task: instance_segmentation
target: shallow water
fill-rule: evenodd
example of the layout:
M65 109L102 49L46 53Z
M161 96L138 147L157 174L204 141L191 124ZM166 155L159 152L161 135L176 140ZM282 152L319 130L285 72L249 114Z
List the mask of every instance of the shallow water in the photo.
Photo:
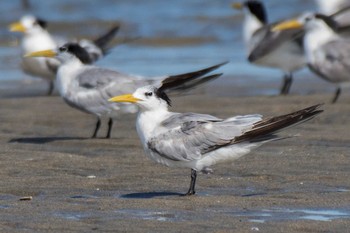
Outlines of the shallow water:
M233 210L235 211L217 210L196 211L176 210L161 210L141 209L123 209L115 210L114 213L108 213L108 217L114 219L122 219L129 218L147 220L152 220L164 222L170 222L193 221L204 220L212 215L229 215L235 217L242 217L245 221L259 223L271 222L288 221L308 220L315 221L330 221L338 219L346 219L350 218L350 210L346 209L301 209L279 208L255 210ZM58 212L52 214L56 217L68 220L77 221L83 220L85 218L107 217L107 216L98 216L98 213L68 212Z
M248 221L252 222L263 223L269 221L278 221L295 220L293 221L302 220L325 221L331 221L337 219L346 218L350 218L350 211L345 209L300 209L278 208L274 208L272 209L252 210L232 212L228 212L228 214L232 214L234 216L238 216L247 217Z
M276 206L271 208L261 209L243 209L219 207L214 205L207 209L202 209L199 206L191 210L183 209L172 209L159 207L155 209L139 208L123 208L117 209L112 212L96 211L92 212L88 210L86 211L60 211L51 213L51 217L59 218L71 221L81 221L85 219L92 218L97 219L101 218L116 219L136 219L150 221L170 222L199 221L204 221L214 216L231 216L235 218L239 218L243 221L255 223L277 222L284 221L299 221L303 220L318 221L330 221L340 219L350 219L350 209L346 206L339 208L331 208L319 207L309 208L280 207ZM146 193L132 193L113 196L119 199L135 199L144 200L148 199L159 200L182 198L180 193L166 192L150 192ZM72 201L71 204L79 206L83 203L80 201L96 200L105 198L106 193L101 193L96 195L81 195L71 196ZM267 195L269 194L257 191L251 187L241 190L237 189L241 196L247 198L258 195ZM323 187L324 192L349 192L348 189L333 187ZM216 196L225 195L238 195L230 190L220 189L216 191ZM211 196L206 193L201 193L196 196ZM2 208L10 208L8 205ZM290 192L295 192L295 190L290 190ZM248 196L244 193L250 193ZM251 193L255 191L255 195Z
M119 40L132 41L116 46L107 57L97 63L97 65L126 72L148 76L180 73L202 68L211 65L225 61L231 62L219 71L234 79L220 79L220 83L230 82L248 88L253 84L258 85L262 83L280 83L281 72L275 69L263 68L252 65L246 62L241 30L242 13L231 8L232 0L217 1L205 0L182 0L169 2L158 0L143 1L139 0L114 0L92 1L81 0L73 1L66 0L58 1L30 1L31 6L30 10L23 9L18 1L0 1L0 24L1 28L0 57L0 81L17 80L32 80L18 69L20 58L20 52L17 46L19 35L8 32L7 25L11 22L15 21L26 12L30 12L50 22L49 29L53 34L69 37L94 37L108 28L114 22L121 23L121 29L118 35ZM291 0L287 2L276 0L265 0L271 22L289 16L293 16L303 11L313 9L313 1ZM277 94L276 86L265 89L251 89L248 94ZM306 69L296 75L305 76L310 75ZM8 82L2 82L2 88L12 88ZM240 76L249 76L244 79Z

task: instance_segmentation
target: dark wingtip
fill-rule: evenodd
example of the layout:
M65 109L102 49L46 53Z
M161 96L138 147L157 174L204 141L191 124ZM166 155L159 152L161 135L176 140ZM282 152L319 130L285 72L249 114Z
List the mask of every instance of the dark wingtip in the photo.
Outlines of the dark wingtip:
M179 91L177 90L183 91L192 90L190 89L196 88L204 84L212 81L218 78L224 74L222 73L217 73L219 74L215 74L199 78L187 83L185 83L182 85L172 88L171 91Z
M258 55L257 57L256 54L254 52L254 51L250 54L249 55L247 59L250 63L254 63L257 59Z
M317 115L323 112L325 110L319 109L323 104L317 104L312 106L311 106L291 113L259 121L253 125L252 129L237 137L233 141L233 143L238 143L244 141L258 140L268 138L276 133L281 130L285 128L299 124L312 119Z
M217 69L222 66L228 63L228 61L226 61L216 65L200 70L183 74L178 75L174 75L170 76L162 81L162 85L161 85L160 89L166 90L167 89L171 89L174 85L177 86L183 83L189 82L193 80L203 76L212 71Z
M333 18L339 15L340 15L345 12L350 10L350 5L348 6L347 6L343 8L340 9L332 14L328 15L329 17Z
M103 52L105 55L108 51L108 49L107 47L108 43L112 40L118 31L119 31L120 27L119 25L115 25L104 34L95 40L94 41L95 45L99 47Z

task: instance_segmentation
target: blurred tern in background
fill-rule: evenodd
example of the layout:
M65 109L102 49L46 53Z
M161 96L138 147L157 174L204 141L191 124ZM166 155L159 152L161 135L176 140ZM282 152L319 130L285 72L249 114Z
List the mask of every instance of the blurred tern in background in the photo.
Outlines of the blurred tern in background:
M13 23L9 26L10 31L17 32L22 32L24 35L21 42L22 55L29 53L42 50L56 49L68 41L55 38L46 30L47 22L45 21L30 15L26 15L21 18L19 22ZM48 94L52 94L54 87L54 81L58 67L60 63L57 59L47 58L30 58L22 57L21 69L26 73L33 76L42 78L49 81L49 85ZM90 59L86 61L90 64L103 57L108 51L108 43L113 39L119 28L119 26L114 26L106 33L95 40L94 41L83 39L78 42L88 52Z
M303 30L298 29L294 30L282 31L277 32L271 30L274 24L269 24L267 18L266 10L262 2L255 0L248 0L241 3L235 3L231 6L236 9L244 9L243 36L247 51L247 56L249 62L257 65L281 69L284 73L284 79L283 84L280 90L280 94L284 95L288 94L293 80L293 72L302 68L306 65L304 55L301 36L302 36Z
M330 15L337 14L332 18L337 21L340 26L349 26L350 24L350 12L348 8L350 7L350 1L348 0L315 0L316 3L318 7L318 11L316 12L326 15Z
M125 113L134 113L138 110L134 105L118 104L107 102L113 96L133 92L139 87L151 84L167 86L169 90L182 92L204 83L213 80L222 74L217 74L205 76L208 73L227 63L222 63L205 69L189 73L177 75L149 78L127 74L86 64L86 59L89 59L89 55L79 44L73 43L69 43L57 49L41 51L27 54L26 57L56 57L61 63L58 69L56 80L56 85L60 94L68 105L87 113L97 116L97 123L92 137L96 138L101 122L101 117L109 117L108 130L106 138L110 138L114 118L119 115Z
M197 175L197 171L205 170L217 163L221 163L235 160L247 154L264 143L279 139L276 133L285 128L308 120L323 111L318 109L320 105L317 105L288 114L267 119L263 119L260 114L237 116L226 119L221 119L211 115L191 113L176 113L167 111L171 102L166 93L167 87L162 85L160 86L147 86L139 88L132 94L113 97L108 101L117 102L125 102L134 103L140 107L136 123L136 128L146 154L151 159L161 164L172 167L191 169L191 181L189 191L184 195L191 195L195 194L195 184Z
M337 89L331 103L336 102L341 93L342 87L350 86L350 40L343 37L337 33L338 25L331 17L321 14L312 14L310 13L296 19L280 23L273 28L274 31L282 31L297 28L304 28L305 32L304 39L304 48L307 61L309 68L320 77L330 82L335 83L338 85Z

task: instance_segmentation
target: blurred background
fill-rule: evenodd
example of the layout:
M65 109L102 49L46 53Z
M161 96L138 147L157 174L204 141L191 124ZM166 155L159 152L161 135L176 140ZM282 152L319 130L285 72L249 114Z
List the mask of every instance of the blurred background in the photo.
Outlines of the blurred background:
M220 70L225 73L223 78L218 79L213 85L221 86L221 89L211 89L212 94L239 96L259 95L263 94L272 95L278 94L281 83L282 74L279 70L255 66L247 62L242 36L242 27L243 13L231 8L232 0L180 0L174 1L152 0L62 0L58 1L28 0L26 5L23 0L1 0L0 5L0 22L1 26L0 55L0 97L21 95L22 91L27 92L32 88L46 89L45 81L25 75L19 68L20 61L19 34L9 32L7 27L11 22L18 21L22 15L30 13L49 21L48 31L56 35L72 38L94 38L116 23L121 26L114 43L118 44L107 57L98 61L96 65L129 73L150 76L182 73L202 68L225 61L231 61ZM293 16L309 10L315 11L314 1L296 0L283 1L276 0L264 0L270 22ZM295 73L295 84L292 88L291 93L304 94L325 90L332 92L334 88L312 74L306 69ZM241 88L234 93L230 92L231 85ZM306 83L311 84L312 88L304 88ZM44 90L41 95L46 95Z

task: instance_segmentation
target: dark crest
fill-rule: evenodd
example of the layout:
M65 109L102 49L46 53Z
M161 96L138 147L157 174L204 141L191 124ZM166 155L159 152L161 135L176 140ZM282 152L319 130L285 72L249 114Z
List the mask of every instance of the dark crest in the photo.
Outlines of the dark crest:
M315 18L323 20L331 29L336 30L337 30L338 26L337 22L330 17L322 14L315 14Z
M161 90L163 89L155 89L154 92L157 97L164 100L164 102L165 100L167 104L170 108L171 104L171 101L167 94L163 91Z
M266 24L267 22L267 17L266 12L264 6L260 1L254 0L249 0L244 3L244 4L248 7L249 11L259 19L262 23Z
M82 47L79 44L75 43L68 43L59 48L59 49L61 52L66 51L76 56L82 63L86 64L90 64L91 62L90 56L89 55L87 51Z
M47 27L47 21L43 20L44 19L37 18L36 21L37 24L44 29L48 28Z

